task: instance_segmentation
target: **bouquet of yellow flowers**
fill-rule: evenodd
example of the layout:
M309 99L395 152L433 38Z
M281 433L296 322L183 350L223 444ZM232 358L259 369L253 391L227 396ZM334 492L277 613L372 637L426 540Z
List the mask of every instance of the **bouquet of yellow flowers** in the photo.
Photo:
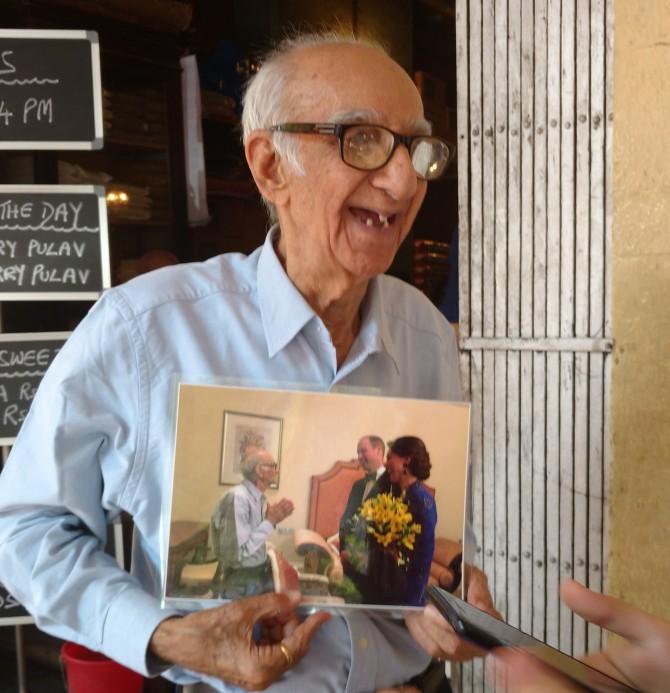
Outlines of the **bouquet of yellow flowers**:
M412 521L413 517L407 505L404 501L404 496L397 497L389 493L381 493L364 501L359 511L360 516L367 521L367 531L382 548L387 553L393 556L398 566L406 564L409 560L407 552L413 550L417 534L421 534L421 525Z

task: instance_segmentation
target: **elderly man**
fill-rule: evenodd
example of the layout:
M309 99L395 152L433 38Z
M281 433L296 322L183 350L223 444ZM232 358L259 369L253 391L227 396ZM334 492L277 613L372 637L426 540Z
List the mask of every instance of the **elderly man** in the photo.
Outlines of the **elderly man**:
M292 610L298 599L268 593L187 615L161 608L159 571L172 449L174 379L228 378L240 383L331 389L342 387L375 388L389 396L460 400L456 343L450 326L418 290L383 275L408 232L425 196L427 181L446 169L450 147L430 135L419 94L409 76L379 48L351 41L305 37L284 45L267 59L246 92L243 117L245 152L254 180L278 223L269 231L265 244L249 256L223 255L203 263L164 268L106 292L72 335L45 376L0 481L0 579L34 615L40 627L60 637L76 640L146 674L160 674L185 685L205 681L209 690L262 689L275 681L272 691L368 691L405 682L426 666L430 656L460 658L472 655L435 611L414 614L403 624L356 612L345 618L314 614L298 625ZM124 509L134 517L133 575L125 574L103 550L107 523ZM485 578L475 571L467 597L484 608L491 606Z
M214 553L219 560L218 578L219 596L226 598L236 598L271 591L273 586L271 569L267 558L266 541L276 526L293 512L293 503L288 499L284 498L264 508L266 499L264 494L277 477L277 463L268 451L251 448L240 462L240 470L245 480L225 494L218 503L212 515L211 524Z

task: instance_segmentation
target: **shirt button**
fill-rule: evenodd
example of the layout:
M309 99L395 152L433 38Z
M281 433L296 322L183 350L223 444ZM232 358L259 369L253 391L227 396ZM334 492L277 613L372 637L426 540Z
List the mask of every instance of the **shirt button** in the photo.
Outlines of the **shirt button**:
M363 637L359 639L359 645L360 649L365 650L366 650L368 646L368 642L367 638Z

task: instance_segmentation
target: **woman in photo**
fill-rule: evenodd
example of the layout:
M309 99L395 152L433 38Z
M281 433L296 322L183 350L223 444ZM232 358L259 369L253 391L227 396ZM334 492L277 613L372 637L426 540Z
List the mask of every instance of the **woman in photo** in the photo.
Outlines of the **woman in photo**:
M397 540L385 546L378 540L370 540L370 557L365 601L369 603L415 606L422 606L425 602L425 592L435 545L435 529L437 521L436 505L433 495L422 482L429 478L431 466L430 457L423 440L415 436L403 436L390 443L385 465L387 470L378 481L379 492L372 502L379 502L380 494L388 494L404 503L412 519L405 518L403 524L407 529L407 541Z

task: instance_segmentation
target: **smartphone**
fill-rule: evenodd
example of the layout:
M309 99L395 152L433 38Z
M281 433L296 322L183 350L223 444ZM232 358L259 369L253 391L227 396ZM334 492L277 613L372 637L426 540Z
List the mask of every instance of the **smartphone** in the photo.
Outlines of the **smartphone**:
M637 690L517 629L462 600L436 586L428 586L426 592L428 599L436 606L458 635L483 649L488 650L498 647L507 647L523 649L586 690L598 693L608 693Z

